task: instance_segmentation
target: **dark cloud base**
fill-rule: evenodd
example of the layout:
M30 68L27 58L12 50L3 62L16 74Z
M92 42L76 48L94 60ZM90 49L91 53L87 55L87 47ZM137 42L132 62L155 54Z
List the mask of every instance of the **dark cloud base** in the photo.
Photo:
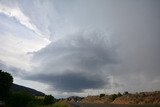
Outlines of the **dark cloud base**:
M80 92L84 90L82 89L99 89L104 88L108 83L109 85L109 78L108 80L104 80L101 75L96 75L90 76L89 74L81 73L73 73L69 72L71 73L67 73L60 75L52 75L54 74L48 75L38 74L38 75L27 77L27 79L29 79L43 82L44 83L51 84L49 85L54 86L51 88L54 88L59 91L68 92Z

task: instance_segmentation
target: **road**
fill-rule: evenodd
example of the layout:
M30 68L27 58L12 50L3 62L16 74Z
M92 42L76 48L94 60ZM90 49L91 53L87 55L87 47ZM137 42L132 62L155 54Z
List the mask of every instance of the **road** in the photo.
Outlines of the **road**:
M160 107L160 105L124 105L110 104L103 104L89 103L69 103L71 107Z

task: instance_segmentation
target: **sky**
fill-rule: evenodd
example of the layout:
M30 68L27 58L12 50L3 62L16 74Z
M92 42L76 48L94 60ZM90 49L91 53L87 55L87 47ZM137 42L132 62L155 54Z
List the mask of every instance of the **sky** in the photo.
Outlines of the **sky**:
M81 96L94 95L102 93L109 94L127 91L131 92L152 91L160 90L160 9L160 0L0 0L0 69L11 73L14 78L14 83L33 88L47 94L51 94L58 98L63 97L74 96L72 95Z

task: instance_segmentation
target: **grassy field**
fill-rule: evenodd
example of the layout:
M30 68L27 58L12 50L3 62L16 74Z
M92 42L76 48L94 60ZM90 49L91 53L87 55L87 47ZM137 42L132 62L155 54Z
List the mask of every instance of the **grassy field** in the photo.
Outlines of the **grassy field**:
M52 105L42 106L37 106L40 107L69 107L69 105L62 103L58 103L60 102L56 103Z

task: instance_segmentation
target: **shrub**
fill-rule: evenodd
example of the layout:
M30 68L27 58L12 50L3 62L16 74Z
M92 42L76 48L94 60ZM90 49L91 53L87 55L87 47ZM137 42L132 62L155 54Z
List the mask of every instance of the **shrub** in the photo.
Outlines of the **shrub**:
M112 94L111 97L112 101L113 101L118 97L117 94Z
M55 99L52 95L46 95L44 99L44 105L47 105L55 103L56 100Z
M100 94L99 98L100 96L100 98L105 96L105 94Z
M126 91L122 94L125 95L129 94L128 91Z
M44 99L34 99L33 101L34 105L43 105Z
M8 101L8 105L11 107L27 107L30 103L31 105L31 103L33 100L34 99L33 96L30 95L24 92L14 92L16 93L12 93Z
M117 97L121 97L123 95L119 92L118 91Z

